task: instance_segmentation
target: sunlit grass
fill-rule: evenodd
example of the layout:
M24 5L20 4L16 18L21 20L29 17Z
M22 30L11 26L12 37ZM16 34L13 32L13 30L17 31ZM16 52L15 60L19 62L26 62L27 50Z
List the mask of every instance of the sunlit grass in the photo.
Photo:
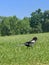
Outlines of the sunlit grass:
M0 65L49 65L49 33L42 33L38 34L32 34L22 35L8 36L0 37ZM38 39L35 45L31 48L25 48L27 47L23 46L20 45L27 41L32 39L35 35L36 37L37 35ZM18 45L19 43L19 47Z

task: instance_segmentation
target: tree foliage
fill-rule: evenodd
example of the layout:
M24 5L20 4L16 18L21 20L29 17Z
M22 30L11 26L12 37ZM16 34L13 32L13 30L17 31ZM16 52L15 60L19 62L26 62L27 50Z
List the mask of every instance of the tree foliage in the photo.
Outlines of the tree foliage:
M36 11L31 13L31 17L25 17L22 19L17 18L16 16L12 16L6 17L0 16L0 35L4 36L7 35L14 35L21 34L34 33L38 33L45 32L49 32L49 10L47 10L43 12L41 11L43 10L40 9L36 10Z

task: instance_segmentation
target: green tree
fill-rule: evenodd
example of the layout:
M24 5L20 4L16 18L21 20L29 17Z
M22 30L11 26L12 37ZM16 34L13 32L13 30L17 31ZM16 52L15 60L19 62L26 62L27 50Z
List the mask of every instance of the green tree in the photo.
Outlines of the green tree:
M42 32L42 26L41 21L42 17L42 13L40 9L39 9L34 12L32 12L30 21L30 25L32 28L32 32L36 32L34 33L39 32L37 33L41 32Z
M18 18L15 16L9 18L10 24L10 31L12 35L15 35L16 33L16 25Z
M43 25L43 31L45 32L49 32L49 19L46 19Z
M49 10L48 10L44 11L43 15L44 13L42 25L43 32L48 32L49 30Z
M6 17L2 20L1 25L1 35L3 35L1 36L10 35L10 29L8 17L7 19Z
M25 18L22 19L24 20L20 20L17 22L17 26L16 33L19 34L23 34L30 33L30 28L31 30L30 25L29 18L25 17Z

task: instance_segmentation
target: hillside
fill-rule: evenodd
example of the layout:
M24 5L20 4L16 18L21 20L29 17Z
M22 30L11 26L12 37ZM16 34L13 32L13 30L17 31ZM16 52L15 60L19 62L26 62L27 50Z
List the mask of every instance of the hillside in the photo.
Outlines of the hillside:
M6 36L0 37L0 65L49 65L49 33L41 33L39 34L30 34L22 35L10 36ZM24 47L26 46L22 46L20 45L27 41L32 39L35 35L36 37L37 35L38 39L36 43L33 47L29 48ZM19 45L19 46L18 47L18 45Z

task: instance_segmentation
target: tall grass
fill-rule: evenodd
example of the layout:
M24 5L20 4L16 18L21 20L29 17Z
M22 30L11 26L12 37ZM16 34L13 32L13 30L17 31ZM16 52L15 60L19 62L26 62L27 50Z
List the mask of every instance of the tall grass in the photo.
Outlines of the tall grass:
M42 33L38 34L31 34L23 35L9 36L0 37L0 65L49 65L49 33ZM32 39L35 35L36 37L37 35L38 39L35 45L32 46L34 47L28 48L24 46L22 46L20 45L27 41Z

